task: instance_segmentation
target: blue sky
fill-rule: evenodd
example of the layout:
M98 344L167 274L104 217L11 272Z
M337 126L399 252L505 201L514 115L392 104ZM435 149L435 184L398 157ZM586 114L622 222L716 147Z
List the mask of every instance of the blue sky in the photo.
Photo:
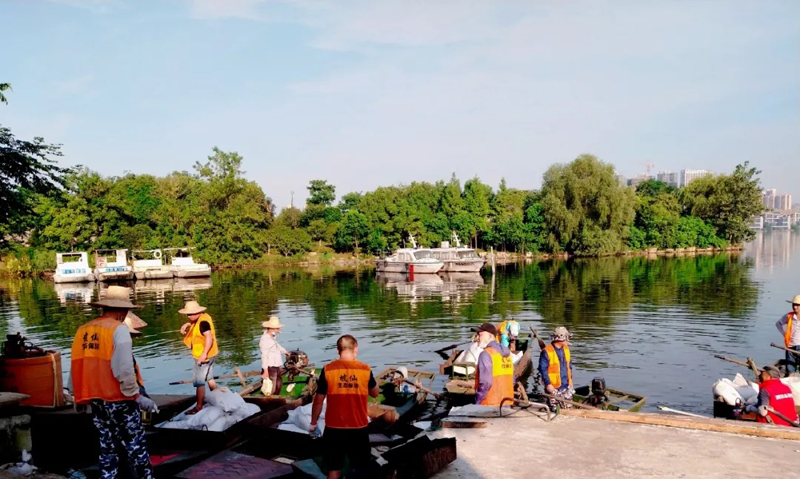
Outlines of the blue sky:
M476 175L495 187L504 176L511 187L537 189L546 168L588 151L613 164L627 177L644 171L647 161L662 169L704 168L725 173L747 159L762 170L762 184L800 196L796 183L800 156L800 1L614 1L605 2L341 1L186 0L158 1L89 0L7 1L0 3L0 38L4 46L0 81L12 83L8 106L0 105L0 122L22 138L38 136L64 145L64 164L82 164L107 175L188 170L215 146L242 153L247 177L257 181L280 208L288 204L292 190L297 204L304 200L308 181L320 177L337 185L337 193L371 190L380 185L448 179L453 171L463 180Z

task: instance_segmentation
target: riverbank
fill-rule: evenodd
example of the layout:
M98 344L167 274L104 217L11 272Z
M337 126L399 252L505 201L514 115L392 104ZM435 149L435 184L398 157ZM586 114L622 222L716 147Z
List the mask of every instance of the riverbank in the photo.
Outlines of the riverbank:
M555 477L585 477L614 479L651 477L668 478L705 478L764 477L764 464L769 464L770 471L779 475L796 474L800 458L800 441L758 438L722 433L699 431L562 416L549 423L535 416L519 414L508 418L489 419L489 426L481 429L444 429L436 434L441 437L455 437L458 441L458 459L444 471L436 475L436 479L521 478L542 476Z

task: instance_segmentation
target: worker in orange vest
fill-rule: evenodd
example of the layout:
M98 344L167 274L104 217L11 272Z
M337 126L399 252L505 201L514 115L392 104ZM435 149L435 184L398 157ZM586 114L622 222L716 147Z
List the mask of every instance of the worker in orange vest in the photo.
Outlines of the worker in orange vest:
M792 303L792 310L784 315L776 324L776 326L784 338L785 347L800 352L800 324L798 324L798 315L800 315L800 295L796 295L791 301L786 301ZM791 372L800 370L800 357L787 351L786 353L786 370L787 374Z
M85 406L91 406L91 415L99 436L100 450L99 464L102 479L117 478L119 464L118 447L125 450L128 464L139 478L152 478L153 475L141 420L141 411L158 412L156 404L148 398L140 394L133 357L131 336L124 322L130 310L137 308L129 299L130 289L118 286L110 286L106 291L103 299L89 304L102 308L102 315L78 328L71 348L71 372L70 376L75 404Z
M551 344L546 346L541 352L539 363L539 371L546 393L561 399L571 400L573 395L572 364L569 346L570 332L564 327L557 327L551 335ZM568 408L572 407L567 403L560 402L552 398L548 398L551 409L555 410L557 407Z
M786 426L793 426L788 422L774 412L776 412L797 424L798 419L791 388L780 381L780 371L774 366L765 366L759 374L759 393L757 403L746 406L745 411L756 413L757 422Z
M490 323L483 323L477 330L479 346L483 349L478 358L478 364L475 381L476 399L476 404L492 406L498 406L507 398L514 399L514 391L513 358L509 349L497 341L498 330Z
M336 479L340 478L346 456L351 467L362 465L371 459L369 439L367 406L368 396L375 398L379 395L379 388L368 364L357 361L358 351L358 342L352 335L342 335L337 342L338 358L324 367L319 379L313 403L310 430L311 435L318 435L317 429L324 402L327 397L327 407L325 415L325 425L322 438L323 444L323 459L328 470L327 479Z
M198 412L204 407L205 389L206 382L212 392L216 387L216 383L213 378L213 364L218 352L214 323L210 315L205 312L207 308L199 305L198 301L187 301L182 309L177 312L188 316L189 321L181 327L181 333L184 337L183 343L190 349L194 360L193 371L193 384L196 389L197 406L186 414L190 415Z

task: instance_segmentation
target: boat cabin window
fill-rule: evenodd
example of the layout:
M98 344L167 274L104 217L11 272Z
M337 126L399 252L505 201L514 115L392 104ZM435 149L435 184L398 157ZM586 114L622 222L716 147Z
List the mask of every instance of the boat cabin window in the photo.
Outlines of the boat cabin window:
M432 258L433 256L431 251L429 250L420 250L413 253L417 260L421 259Z
M469 250L467 251L459 251L458 254L459 259L478 259L479 257L474 250Z
M65 255L61 255L60 263L66 263L81 262L82 260L82 255L78 254L70 255L63 254Z
M412 260L412 258L410 254L408 253L400 253L398 256L400 261L407 262L413 261Z

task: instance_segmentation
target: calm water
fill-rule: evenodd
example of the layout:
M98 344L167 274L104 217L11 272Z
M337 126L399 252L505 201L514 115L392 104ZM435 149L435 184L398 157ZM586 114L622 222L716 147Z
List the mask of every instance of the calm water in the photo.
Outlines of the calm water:
M468 339L470 325L512 317L542 332L564 324L574 333L573 354L576 382L581 385L600 375L611 387L647 395L649 410L660 404L710 415L712 382L745 369L714 358L714 353L740 359L750 356L760 365L773 362L783 354L768 344L782 341L773 323L789 309L785 300L799 293L798 274L800 235L778 232L759 236L742 254L671 258L616 258L536 263L499 268L493 284L490 271L482 276L417 276L412 283L404 277L381 277L371 269L344 271L331 268L216 271L210 279L195 281L138 282L135 286L135 302L145 307L137 313L150 324L133 344L150 392L162 393L191 393L191 386L169 386L167 382L190 378L191 363L178 331L185 318L177 313L186 299L198 299L215 319L221 352L216 374L229 372L235 364L248 371L259 367L260 322L275 314L287 325L279 339L285 347L305 350L318 366L335 357L335 342L339 335L350 332L360 340L360 358L375 367L400 364L436 371L441 360L432 350ZM63 351L65 373L69 368L69 349L76 327L96 314L86 303L99 294L96 286L57 285L43 280L0 281L0 330L5 334L20 332L39 345Z

